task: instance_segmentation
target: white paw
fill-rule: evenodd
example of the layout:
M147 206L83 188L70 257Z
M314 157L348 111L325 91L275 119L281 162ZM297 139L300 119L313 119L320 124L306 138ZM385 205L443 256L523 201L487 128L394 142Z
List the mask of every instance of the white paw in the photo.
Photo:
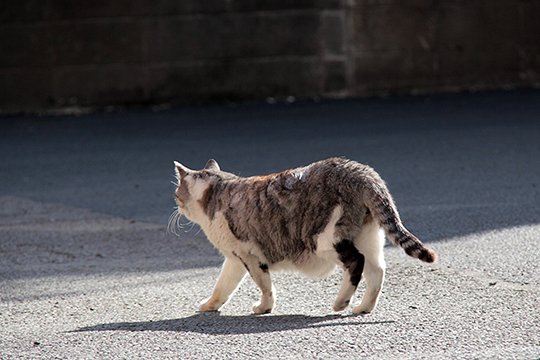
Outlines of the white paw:
M264 314L271 313L272 309L272 308L264 306L258 305L257 305L252 308L253 312L255 315L259 315Z
M254 305L252 309L254 314L257 315L270 313L272 311L274 303L274 299L272 298L267 298L264 300L262 300Z
M349 305L350 301L351 300L339 300L334 303L333 310L337 312L344 310Z
M222 304L219 303L211 299L209 299L201 304L199 307L199 312L207 312L218 311Z
M365 315L371 313L374 307L372 306L368 306L361 304L357 306L356 306L352 309L352 313L355 315Z

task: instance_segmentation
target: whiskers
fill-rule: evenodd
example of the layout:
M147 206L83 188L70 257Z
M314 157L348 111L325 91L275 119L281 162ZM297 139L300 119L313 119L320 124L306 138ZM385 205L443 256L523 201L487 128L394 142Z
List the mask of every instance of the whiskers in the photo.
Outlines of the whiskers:
M181 223L182 215L176 207L175 209L169 218L167 228L167 232L175 235L180 236L179 230L182 229L185 233L189 232L193 229L195 225L192 221L187 220L185 223ZM189 230L185 228L190 225ZM196 236L199 233L197 232Z
M180 236L179 230L182 229L186 233L192 231L196 224L194 222L190 221L186 218L186 222L184 223L181 222L182 217L182 213L178 209L177 207L174 207L174 211L170 216L168 222L167 228L167 232L175 235ZM180 187L180 178L174 176L174 181L171 181L171 184L178 188ZM200 227L195 236L198 235L201 230ZM185 229L189 226L189 229Z
M181 184L181 179L178 177L173 175L172 178L174 179L169 182L176 188L179 188Z

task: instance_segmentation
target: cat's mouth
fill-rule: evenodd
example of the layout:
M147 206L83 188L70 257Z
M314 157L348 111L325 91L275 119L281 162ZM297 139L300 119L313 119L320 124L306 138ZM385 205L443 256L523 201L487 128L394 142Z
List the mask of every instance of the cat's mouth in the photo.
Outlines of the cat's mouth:
M177 201L177 211L181 213L182 213L185 208L183 203L179 201Z
M176 203L179 210L184 207L184 203L183 202L178 195L179 194L175 194L175 203Z

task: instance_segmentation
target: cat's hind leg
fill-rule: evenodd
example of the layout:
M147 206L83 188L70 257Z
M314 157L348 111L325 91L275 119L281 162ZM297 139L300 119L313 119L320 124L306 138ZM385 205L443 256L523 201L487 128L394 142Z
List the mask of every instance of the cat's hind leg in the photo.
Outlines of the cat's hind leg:
M252 309L254 314L261 314L270 313L272 310L275 302L274 293L275 292L272 285L268 264L263 262L256 256L250 253L240 253L232 252L236 257L241 260L247 270L255 283L261 291L261 299Z
M343 269L343 278L341 287L333 307L334 311L340 311L345 309L349 304L351 298L356 290L361 279L365 260L363 255L358 251L353 242L353 241L344 239L336 243L334 247L338 257L339 262Z
M213 311L217 311L221 306L227 302L238 286L246 274L246 270L242 262L235 258L233 259L226 258L222 267L222 269L212 294L210 298L206 299L199 307L199 311L204 312Z
M364 314L372 312L377 305L384 281L385 271L385 263L383 250L384 244L384 236L379 227L380 226L374 222L367 224L358 238L355 242L356 247L365 255L365 269L364 274L366 282L366 290L359 305L355 306L352 311L355 314Z
M353 314L365 314L369 313L373 311L377 304L384 280L385 268L379 264L370 262L366 260L365 269L366 290L363 296L360 304L356 306L352 309Z

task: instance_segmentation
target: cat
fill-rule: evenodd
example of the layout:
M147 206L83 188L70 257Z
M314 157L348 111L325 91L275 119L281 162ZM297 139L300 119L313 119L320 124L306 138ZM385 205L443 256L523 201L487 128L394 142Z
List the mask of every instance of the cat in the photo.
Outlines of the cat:
M428 263L436 262L437 254L423 245L402 223L392 197L384 181L371 167L343 158L329 158L306 166L264 176L242 177L223 171L215 160L210 159L201 171L192 170L175 161L176 184L175 199L178 213L200 226L209 240L225 257L221 272L211 296L200 304L199 312L218 311L230 298L248 272L262 293L260 300L252 309L254 314L264 314L272 311L275 301L275 293L271 280L271 272L279 270L295 270L314 277L328 276L338 264L343 270L342 284L333 307L334 311L341 311L347 308L364 274L367 288L360 304L353 307L352 314L366 314L372 312L377 304L385 276L385 262L383 253L384 235L404 249L407 254Z

